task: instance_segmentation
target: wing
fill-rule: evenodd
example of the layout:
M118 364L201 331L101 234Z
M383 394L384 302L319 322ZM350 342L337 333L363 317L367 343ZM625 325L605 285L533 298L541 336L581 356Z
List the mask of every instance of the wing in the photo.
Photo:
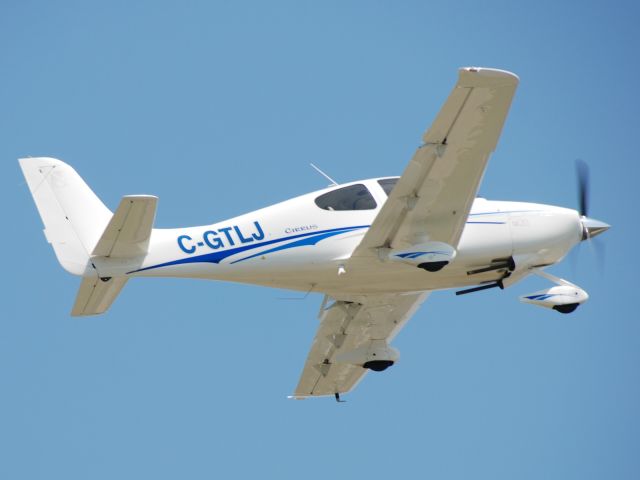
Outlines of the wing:
M325 308L330 298L326 297L320 312L320 325L314 339L293 398L330 395L347 392L354 388L368 370L362 367L357 360L349 360L349 354L377 340L386 344L390 342L428 296L425 292L400 295L370 295L346 300L334 300L332 304Z
M456 247L458 243L490 155L495 148L518 83L518 78L514 74L500 70L472 68L460 69L458 82L430 128L423 136L424 145L419 148L395 186L386 202L352 257L372 257L378 247L397 248L408 248L423 241L440 241Z

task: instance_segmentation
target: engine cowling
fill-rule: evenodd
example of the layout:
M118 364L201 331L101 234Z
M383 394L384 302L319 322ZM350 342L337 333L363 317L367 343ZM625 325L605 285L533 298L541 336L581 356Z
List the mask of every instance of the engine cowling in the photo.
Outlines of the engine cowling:
M520 301L524 303L528 303L547 308L553 309L561 313L571 313L581 304L587 301L589 297L585 291L575 286L559 285L532 293L520 297Z
M398 250L391 250L388 255L389 260L415 266L431 272L439 271L452 261L455 257L457 252L454 247L443 242L432 241L424 243L417 244L408 249Z

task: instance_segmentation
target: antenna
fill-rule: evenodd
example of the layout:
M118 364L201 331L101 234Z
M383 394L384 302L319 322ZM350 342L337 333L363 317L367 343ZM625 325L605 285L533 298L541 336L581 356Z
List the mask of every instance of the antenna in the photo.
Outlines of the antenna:
M313 168L319 173L331 182L332 183L328 186L337 186L339 185L335 180L330 177L319 168L315 165L312 163L310 163L310 166Z

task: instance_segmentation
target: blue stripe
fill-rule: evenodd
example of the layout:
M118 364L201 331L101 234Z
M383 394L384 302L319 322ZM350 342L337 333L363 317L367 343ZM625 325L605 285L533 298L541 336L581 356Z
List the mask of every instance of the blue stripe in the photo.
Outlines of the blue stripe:
M533 300L545 300L551 297L553 297L561 294L539 294L537 295L533 295L525 297L525 298Z
M266 254L297 247L302 246L315 245L320 241L330 237L355 230L357 228L350 228L352 229L322 233L321 233L286 244L276 247L230 262L232 264L240 262Z
M473 216L494 215L505 214L503 215L514 213L526 213L537 212L540 210L517 210L515 211L500 211L490 212L470 213L469 218ZM492 221L467 221L466 224L504 224L508 222Z
M399 254L394 255L401 258L405 258L414 259L423 255L432 254L437 254L448 255L449 253L450 252L442 251L430 251L426 252L410 252Z
M488 215L502 214L519 213L528 213L537 212L541 210L517 210L515 211L500 211L488 212L474 213L470 213L469 216Z
M410 252L408 253L396 254L397 257L404 258L414 258L427 253L428 252Z
M218 264L224 259L242 252L298 238L304 238L304 240L287 244L280 247L263 252L238 260L239 261L246 260L273 251L305 245L313 245L322 240L328 237L369 227L369 225L344 227L326 230L318 232L309 232L266 241L258 244L246 245L230 249L184 258L155 265L127 272L129 274L159 268L176 265L195 263L211 263Z

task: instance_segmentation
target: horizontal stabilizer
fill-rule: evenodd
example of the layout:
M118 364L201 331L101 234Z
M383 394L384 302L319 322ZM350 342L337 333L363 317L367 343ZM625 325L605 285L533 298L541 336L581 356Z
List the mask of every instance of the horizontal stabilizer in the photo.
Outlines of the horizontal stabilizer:
M158 198L150 195L132 195L123 197L117 209L92 252L92 256L100 256L116 258L128 258L146 254L148 250L149 241L155 218Z
M114 277L105 281L96 276L91 278L84 278L81 283L71 314L73 316L83 316L94 315L103 313L108 309L120 292L125 284L129 279L125 277Z

